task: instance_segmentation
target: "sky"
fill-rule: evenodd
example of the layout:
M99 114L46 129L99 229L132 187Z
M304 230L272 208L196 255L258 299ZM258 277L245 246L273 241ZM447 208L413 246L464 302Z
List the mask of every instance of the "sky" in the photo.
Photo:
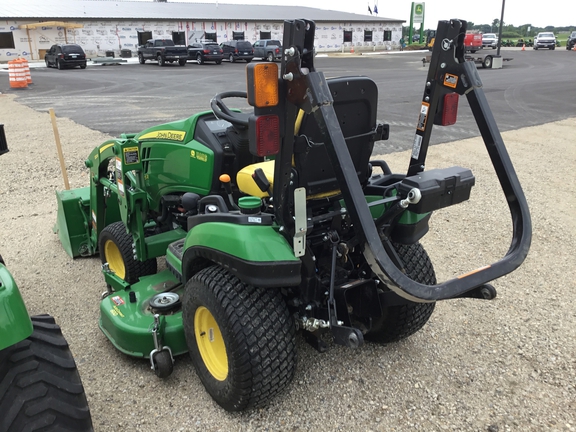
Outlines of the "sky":
M494 19L500 19L503 1L505 2L504 23L517 26L528 24L533 26L544 27L550 25L558 27L576 25L576 3L572 0L554 0L549 4L525 0L461 0L457 1L437 0L424 1L425 5L425 28L436 28L438 21L456 18L470 21L476 24L491 24ZM253 4L305 6L323 9L329 9L368 15L368 4L373 11L375 3L378 7L378 17L394 18L404 20L409 24L411 4L411 0L296 0L198 0L196 2L207 3ZM195 2L191 0L167 0L171 2Z

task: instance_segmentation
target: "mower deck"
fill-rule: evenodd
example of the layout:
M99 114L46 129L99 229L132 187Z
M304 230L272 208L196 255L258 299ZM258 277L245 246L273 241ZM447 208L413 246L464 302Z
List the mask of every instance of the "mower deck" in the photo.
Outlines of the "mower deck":
M113 292L105 297L100 304L101 316L99 322L99 327L116 348L125 354L136 357L148 358L155 347L152 331L154 324L154 314L159 313L160 325L159 336L164 346L169 346L174 356L188 352L184 335L181 309L178 305L166 313L152 309L150 305L150 299L161 293L174 293L180 295L184 288L167 269L154 275L148 276L123 290Z

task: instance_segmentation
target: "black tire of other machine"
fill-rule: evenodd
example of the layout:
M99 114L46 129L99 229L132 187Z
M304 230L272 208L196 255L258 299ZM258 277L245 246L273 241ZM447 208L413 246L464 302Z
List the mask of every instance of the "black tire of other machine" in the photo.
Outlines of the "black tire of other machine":
M26 430L37 430L35 426L42 425L44 430L93 431L89 407L82 383L74 359L67 343L54 319L48 315L31 316L34 331L30 337L12 346L0 351L0 414L0 430L4 432L20 432Z

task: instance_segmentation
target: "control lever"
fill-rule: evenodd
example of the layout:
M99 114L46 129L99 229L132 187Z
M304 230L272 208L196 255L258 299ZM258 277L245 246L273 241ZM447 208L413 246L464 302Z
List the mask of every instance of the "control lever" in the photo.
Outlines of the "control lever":
M230 176L227 174L221 174L219 178L220 182L221 182L224 189L227 194L230 204L235 210L239 210L239 208L235 203L233 197L231 188L230 184L231 180Z

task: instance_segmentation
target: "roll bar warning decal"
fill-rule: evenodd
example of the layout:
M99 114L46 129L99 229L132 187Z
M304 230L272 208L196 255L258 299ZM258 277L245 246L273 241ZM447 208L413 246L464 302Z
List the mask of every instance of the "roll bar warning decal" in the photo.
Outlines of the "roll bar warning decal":
M419 130L424 131L426 124L429 110L430 104L426 102L422 102L422 105L418 121L417 128Z

